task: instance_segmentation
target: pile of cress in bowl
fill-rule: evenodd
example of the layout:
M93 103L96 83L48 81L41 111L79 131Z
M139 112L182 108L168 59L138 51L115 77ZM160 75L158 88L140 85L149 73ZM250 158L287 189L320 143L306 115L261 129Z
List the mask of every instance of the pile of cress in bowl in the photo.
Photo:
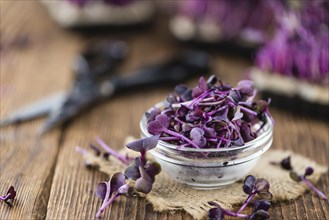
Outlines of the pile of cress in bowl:
M164 171L175 180L199 189L211 189L221 187L232 183L246 176L256 164L259 157L268 150L272 143L273 121L268 109L269 102L262 100L255 100L256 92L252 81L242 80L234 87L224 83L212 75L207 81L201 76L197 86L191 89L184 85L177 85L173 93L168 96L166 100L157 104L146 112L140 121L141 137L148 137L154 135L160 135L157 147L149 152L161 166Z

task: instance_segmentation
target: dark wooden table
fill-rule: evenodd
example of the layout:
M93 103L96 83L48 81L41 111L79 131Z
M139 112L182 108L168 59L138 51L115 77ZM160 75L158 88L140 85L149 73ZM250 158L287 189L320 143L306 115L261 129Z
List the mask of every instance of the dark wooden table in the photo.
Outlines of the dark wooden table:
M114 148L121 148L126 135L139 136L138 122L141 116L148 107L161 100L171 91L172 87L161 87L150 90L135 91L118 96L78 117L65 128L57 129L42 138L37 138L37 129L45 119L40 119L1 129L0 138L0 194L4 193L11 184L17 188L17 199L12 209L0 202L0 219L93 219L102 202L94 196L94 189L97 183L107 179L106 175L94 170L89 170L84 167L82 157L74 151L76 145L85 146L94 141L95 136L100 136ZM91 39L62 29L55 24L38 1L26 0L0 0L1 66L0 98L1 102L1 118L17 108L57 91L67 89L70 85L72 77L70 67L73 57ZM309 157L321 164L328 164L329 148L329 124L323 121L301 116L272 108L273 115L276 121L273 149L289 149ZM172 38L168 32L165 20L161 20L148 29L133 32L109 34L106 39L122 39L128 42L131 53L119 71L127 72L147 63L163 60L179 51L181 47ZM271 219L329 219L329 207L313 193L306 193L295 201L277 203L270 209ZM193 217L182 211L174 214L153 212L151 205L146 203L145 199L121 197L105 212L105 219L192 219ZM213 73L219 74L223 80L233 84L242 78L243 71L252 64L248 60L219 53L213 53ZM316 185L329 195L329 175L324 175ZM197 79L193 79L188 84L194 84Z

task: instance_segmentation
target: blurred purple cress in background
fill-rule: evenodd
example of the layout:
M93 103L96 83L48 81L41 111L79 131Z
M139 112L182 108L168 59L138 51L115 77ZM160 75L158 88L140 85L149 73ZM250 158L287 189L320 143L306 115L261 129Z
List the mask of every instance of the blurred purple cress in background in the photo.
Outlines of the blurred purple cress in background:
M78 6L82 7L89 3L89 2L98 1L102 1L107 4L120 6L124 6L129 4L135 1L136 0L66 0Z
M302 80L329 86L329 31L328 27L329 21L329 5L328 1L314 0L308 1L298 1L298 5L287 7L276 8L278 27L273 39L268 42L264 47L260 49L256 57L256 65L263 70L278 74L295 77Z
M177 2L177 8L176 15L172 22L172 28L173 32L177 31L178 35L180 34L179 29L179 23L185 24L185 26L194 26L194 34L196 36L198 31L200 35L209 35L203 37L208 38L209 36L215 38L211 40L217 41L237 39L250 43L257 44L262 44L271 34L275 25L273 6L275 4L281 4L281 0L277 1L270 0L266 1L260 0L253 0L249 1L241 0L223 0L219 1L209 0L185 0Z

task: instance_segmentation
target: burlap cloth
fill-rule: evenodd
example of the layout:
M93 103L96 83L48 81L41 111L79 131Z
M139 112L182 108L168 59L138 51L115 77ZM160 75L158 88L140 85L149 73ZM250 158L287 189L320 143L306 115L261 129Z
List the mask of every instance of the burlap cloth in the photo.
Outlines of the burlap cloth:
M146 195L146 199L153 205L154 210L159 212L166 211L184 210L196 219L204 219L210 207L207 201L215 201L224 208L231 209L233 205L242 204L248 196L242 190L242 183L241 181L219 189L213 190L197 190L177 182L169 177L165 172L161 172L156 178L152 191ZM261 177L267 179L270 184L270 191L273 195L272 202L294 199L303 194L307 189L306 185L302 183L297 183L289 177L289 172L280 168L280 166L270 164L270 161L279 161L288 156L291 156L291 162L295 171L302 174L307 166L311 166L315 169L313 175L308 178L311 182L316 183L322 174L328 172L328 168L320 165L310 159L290 151L274 150L270 150L261 157L251 174L259 178ZM86 161L90 164L96 165L100 171L111 175L117 172L124 172L125 166L113 157L109 160L102 159L102 157L96 157L92 152L84 155ZM123 152L132 153L131 151L123 150Z

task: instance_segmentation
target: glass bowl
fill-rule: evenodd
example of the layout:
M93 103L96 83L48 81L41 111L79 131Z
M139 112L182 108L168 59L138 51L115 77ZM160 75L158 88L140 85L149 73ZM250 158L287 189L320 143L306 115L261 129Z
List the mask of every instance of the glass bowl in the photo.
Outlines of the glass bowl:
M257 138L251 141L246 143L242 146L232 146L228 148L202 149L181 147L163 141L159 141L157 147L148 152L153 156L153 157L161 166L162 170L175 180L188 185L194 188L201 189L213 189L222 187L226 185L234 183L247 175L257 163L259 157L269 149L272 143L273 137L273 125L270 119L261 130ZM142 138L152 136L147 130L147 120L144 114L140 122L141 136ZM261 124L256 124L253 129L258 129ZM163 106L160 102L156 107Z

